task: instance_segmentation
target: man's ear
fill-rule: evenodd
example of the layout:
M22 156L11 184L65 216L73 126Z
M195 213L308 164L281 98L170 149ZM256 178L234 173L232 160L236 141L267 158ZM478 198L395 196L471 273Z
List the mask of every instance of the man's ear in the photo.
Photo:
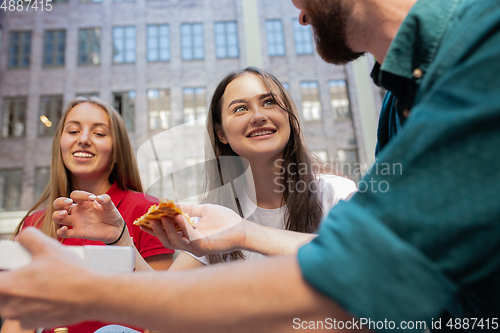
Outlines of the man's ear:
M228 141L226 137L225 136L224 132L221 130L217 130L217 135L220 141L224 144L228 144Z

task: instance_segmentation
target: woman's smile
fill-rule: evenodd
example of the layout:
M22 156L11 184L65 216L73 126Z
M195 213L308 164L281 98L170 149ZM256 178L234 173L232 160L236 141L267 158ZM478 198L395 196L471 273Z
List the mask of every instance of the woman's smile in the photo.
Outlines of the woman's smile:
M106 112L97 105L90 103L81 103L76 106L68 113L61 137L61 152L64 164L71 174L73 181L95 179L93 180L106 179L113 149L113 142L109 126L109 118Z
M227 85L222 101L222 130L217 133L222 143L230 145L234 152L250 161L254 159L261 160L268 157L273 159L280 158L290 138L291 132L288 113L278 105L276 96L269 91L261 77L253 74L245 74L235 79Z

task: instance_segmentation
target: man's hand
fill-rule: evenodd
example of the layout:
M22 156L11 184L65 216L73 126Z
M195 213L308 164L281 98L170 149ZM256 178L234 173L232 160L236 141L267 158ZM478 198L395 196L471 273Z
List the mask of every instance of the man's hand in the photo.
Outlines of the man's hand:
M76 300L85 300L89 296L82 284L86 281L94 281L92 272L84 268L82 259L55 240L45 235L36 228L28 227L23 230L16 239L33 255L32 262L25 267L9 272L0 272L0 315L4 318L16 320L20 320L23 329L31 329L39 326L52 327L56 325L75 323L85 319L81 317L82 311L76 307Z
M196 225L196 230L191 226L181 214L177 215L174 219L165 217L160 221L154 220L150 222L153 230L146 228L140 228L144 231L158 237L165 247L183 250L198 256L214 253L222 253L244 248L246 233L243 219L233 211L227 208L221 206L205 204L207 205L180 205L181 210L186 213L191 217L200 217L199 221ZM182 232L176 231L174 223L182 229Z
M57 235L62 238L78 238L99 241L106 243L111 243L118 239L122 230L124 221L122 217L107 194L96 196L88 192L82 191L73 191L70 198L59 198L54 201L53 206L56 210L53 214L52 218L55 223L61 225L57 231Z

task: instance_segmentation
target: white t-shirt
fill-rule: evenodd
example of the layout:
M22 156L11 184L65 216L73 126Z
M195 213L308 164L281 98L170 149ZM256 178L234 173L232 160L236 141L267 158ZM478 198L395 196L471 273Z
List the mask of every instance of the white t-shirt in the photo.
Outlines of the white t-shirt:
M341 200L349 200L357 190L356 184L352 181L346 178L334 175L321 175L318 180L320 183L318 188L321 188L322 194L323 218L327 216L332 207L336 205ZM246 220L251 221L264 226L281 229L285 229L284 222L284 207L273 209L266 209L258 207L248 196L244 190L242 193L238 193L240 203L244 216L248 216ZM266 257L259 253L246 251L242 251L247 259L254 260ZM195 256L187 251L187 253L207 266L209 264L208 260L205 256L201 257ZM248 212L253 212L250 217Z

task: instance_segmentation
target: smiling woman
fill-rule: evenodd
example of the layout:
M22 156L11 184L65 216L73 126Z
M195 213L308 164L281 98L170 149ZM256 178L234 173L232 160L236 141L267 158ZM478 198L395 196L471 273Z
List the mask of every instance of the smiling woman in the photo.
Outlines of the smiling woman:
M21 222L13 235L18 234L24 227L35 226L48 235L59 240L66 245L104 245L109 242L116 245L131 246L133 236L133 244L137 250L136 261L136 270L159 269L167 269L171 264L173 250L167 249L154 237L142 231L138 227L133 225L134 220L148 211L149 207L157 202L156 198L144 196L135 158L123 119L112 107L100 99L80 97L70 102L62 118L57 127L53 142L50 180L42 195ZM61 200L84 205L111 205L111 201L115 205L122 216L113 223L88 222L83 228L56 223L53 216L55 211L54 205ZM98 322L86 322L70 327L70 332L93 332L106 324ZM23 332L16 322L7 321L1 332ZM81 208L75 208L72 212L69 208L63 215L68 216ZM100 199L93 202L88 199L93 195Z
M207 158L214 155L217 163L205 163L204 186L202 202L225 206L255 225L304 233L314 233L318 228L321 220L338 201L348 199L356 190L356 185L350 180L331 173L326 166L311 155L306 146L302 134L295 104L279 80L270 73L250 66L243 70L232 72L219 83L213 95L207 119L207 128L210 139L207 145ZM178 256L171 269L183 269L196 267L205 264L241 259L255 259L264 254L269 255L271 251L253 250L249 251L236 251L219 254L209 253L207 257L195 257L183 252ZM224 216L218 216L208 223L208 219L200 219L198 231L209 230L215 225L209 223L228 223L226 230L231 226L226 212ZM254 243L271 243L271 237L269 233L257 239ZM223 241L227 245L235 240L229 238L246 239L250 237L248 233L242 237L232 236ZM158 237L167 246L166 238L162 230L156 229ZM306 165L309 172L298 172L299 165ZM235 185L239 180L246 184ZM238 244L233 247L243 249Z
M67 117L63 129L60 147L63 162L70 175L72 185L76 189L83 189L92 193L105 193L111 186L107 174L111 164L111 155L113 151L113 140L110 129L109 118L102 108L95 104L89 103L81 103L72 108Z

